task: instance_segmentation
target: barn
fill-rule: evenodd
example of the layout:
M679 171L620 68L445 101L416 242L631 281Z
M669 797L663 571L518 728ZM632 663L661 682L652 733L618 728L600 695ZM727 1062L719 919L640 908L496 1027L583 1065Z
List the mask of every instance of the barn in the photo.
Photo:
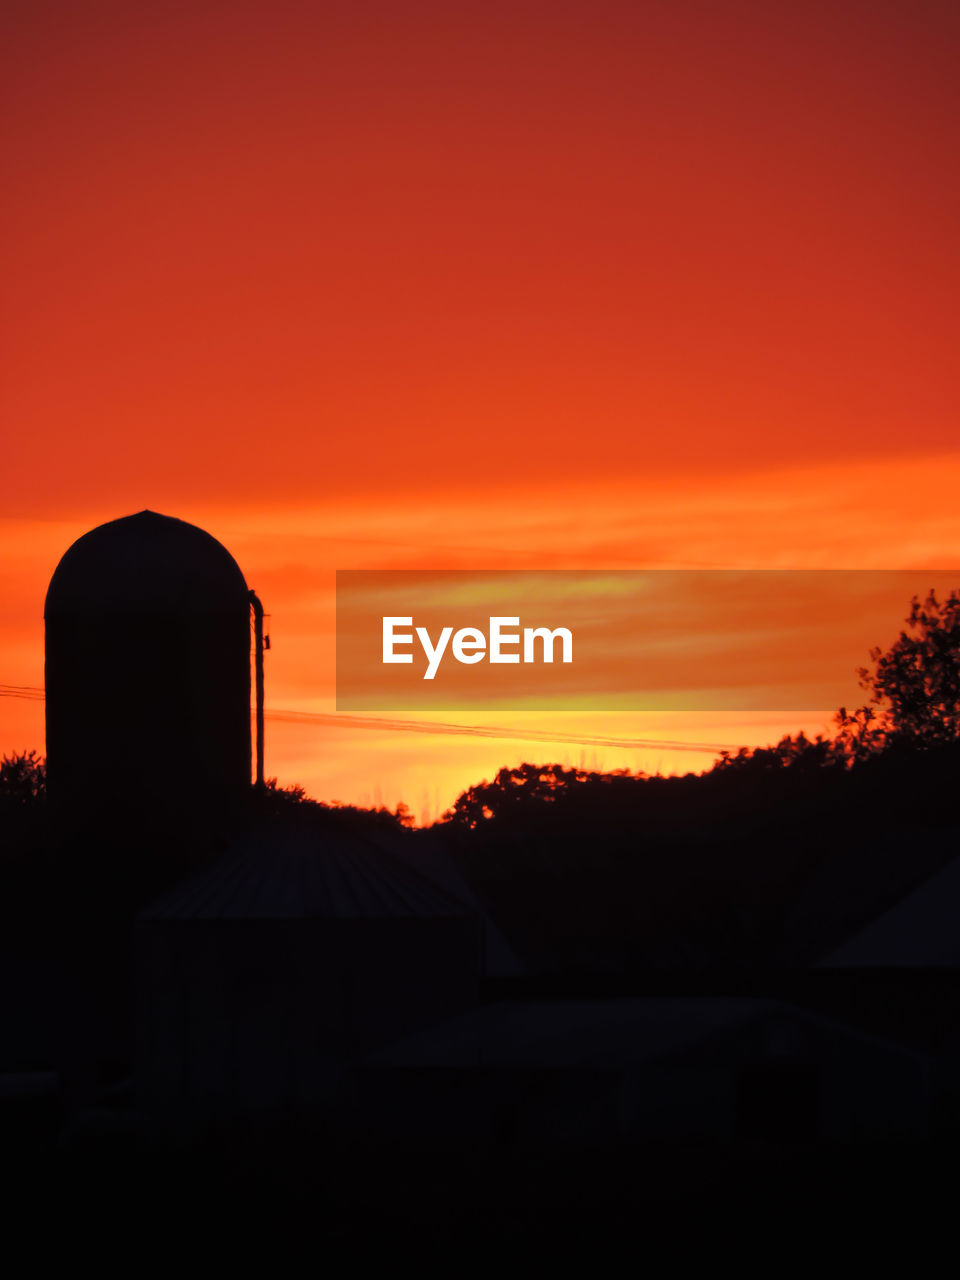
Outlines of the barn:
M520 968L503 937L451 867L438 872L435 858L419 859L405 848L409 833L385 831L363 836L333 827L329 833L295 827L276 828L241 839L220 861L143 910L137 921L137 1092L144 1111L185 1117L187 1125L243 1113L323 1107L337 1096L352 1063L380 1046L476 1005L482 977Z
M370 1054L363 1075L362 1107L372 1133L393 1133L396 1140L485 1149L497 1146L525 1150L632 1145L652 1142L802 1144L856 1139L916 1140L926 1135L928 1111L928 1060L921 1054L780 1001L736 998L647 998L505 1001L470 1011Z

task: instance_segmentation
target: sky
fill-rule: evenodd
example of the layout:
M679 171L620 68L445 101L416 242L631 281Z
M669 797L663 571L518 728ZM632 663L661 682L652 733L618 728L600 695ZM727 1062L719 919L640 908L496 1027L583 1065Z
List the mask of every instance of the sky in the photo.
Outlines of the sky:
M719 743L762 742L801 724L762 717L603 715L495 720L497 729L567 735L585 745L351 725L333 715L333 571L348 568L948 568L960 563L957 406L959 8L947 3L596 2L508 3L66 3L6 3L0 33L3 96L0 341L0 685L43 687L43 591L60 555L86 528L145 507L199 523L227 545L272 615L267 677L267 771L324 799L409 805L425 820L442 811L463 787L531 755L600 767L702 769ZM0 698L0 752L43 745L42 702Z

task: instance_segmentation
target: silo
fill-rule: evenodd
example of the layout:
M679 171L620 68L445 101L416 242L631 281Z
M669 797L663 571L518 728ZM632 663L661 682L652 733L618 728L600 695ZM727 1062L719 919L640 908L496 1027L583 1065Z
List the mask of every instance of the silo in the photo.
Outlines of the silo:
M243 575L230 553L207 532L180 520L145 511L94 528L71 546L55 570L45 599L47 783L58 813L85 825L120 812L163 817L189 809L211 811L237 803L250 789L251 759L250 708L250 597Z

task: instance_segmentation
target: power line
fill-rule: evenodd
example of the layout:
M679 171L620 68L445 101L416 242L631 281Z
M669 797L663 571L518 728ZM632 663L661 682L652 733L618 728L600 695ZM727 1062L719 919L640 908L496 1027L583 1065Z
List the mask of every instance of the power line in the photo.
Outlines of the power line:
M639 738L622 738L604 735L579 735L560 731L462 724L437 721L403 720L390 718L353 716L345 713L322 713L277 710L267 713L267 718L287 722L315 722L337 727L434 734L540 741L571 745L614 747L628 749L645 749L649 748L709 752L737 749L736 744L711 743Z
M328 713L275 709L265 711L265 719L283 723L310 723L335 728L510 740L547 742L570 746L601 747L630 750L649 749L688 751L703 753L737 749L737 744L637 738L623 738L606 735L581 735L553 730L491 726L353 715L345 713ZM45 697L43 688L0 684L0 697L20 697L28 700L43 701Z
M19 686L0 684L0 696L7 697L16 697L29 700L44 701L44 690L26 686Z

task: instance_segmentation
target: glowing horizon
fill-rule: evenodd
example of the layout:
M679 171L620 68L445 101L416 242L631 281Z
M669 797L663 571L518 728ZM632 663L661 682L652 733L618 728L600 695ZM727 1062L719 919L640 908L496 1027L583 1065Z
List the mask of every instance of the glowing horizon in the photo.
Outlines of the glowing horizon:
M267 772L285 784L299 783L317 798L352 803L407 803L420 819L436 817L468 786L529 758L538 739L460 738L369 727L353 732L333 716L334 570L342 565L432 567L438 563L513 567L556 563L642 566L638 526L657 529L657 556L646 544L647 567L703 566L709 546L722 567L821 567L842 560L846 567L943 567L960 557L960 513L950 508L960 475L960 456L756 474L717 495L711 486L696 494L687 482L678 496L662 490L646 494L640 519L635 512L636 488L629 504L615 506L610 491L581 495L584 507L597 504L579 539L570 530L561 547L555 533L570 490L542 499L535 517L511 518L509 500L491 493L472 506L367 511L360 501L317 511L182 510L175 513L217 535L234 554L250 583L266 602L274 644L267 658L267 708L325 717L267 721ZM563 734L595 741L582 748L542 738L538 761L669 773L710 767L717 751L599 744L598 738L757 746L802 729L809 734L829 730L832 707L818 717L728 714L616 715L470 716L470 724L502 726L518 733ZM16 560L4 562L2 670L6 684L42 687L43 598L50 575L67 546L91 526L124 513L115 510L68 520L6 521L5 545L22 548ZM42 704L3 698L3 751L43 745ZM889 633L865 638L863 663L870 644L892 642L902 625L908 600L889 618ZM927 511L915 513L913 493L928 494ZM854 670L848 674L852 701L858 696ZM461 716L421 718L462 721ZM443 534L443 553L433 548Z

